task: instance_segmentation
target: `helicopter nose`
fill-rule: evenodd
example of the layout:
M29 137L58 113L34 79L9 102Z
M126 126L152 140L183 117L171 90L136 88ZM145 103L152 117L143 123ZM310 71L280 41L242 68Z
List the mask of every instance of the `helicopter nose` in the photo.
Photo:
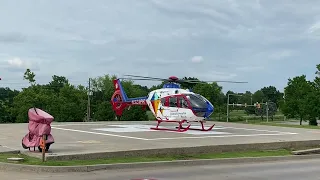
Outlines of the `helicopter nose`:
M208 102L207 103L207 110L205 114L205 118L209 118L209 117L214 111L214 106L212 105Z

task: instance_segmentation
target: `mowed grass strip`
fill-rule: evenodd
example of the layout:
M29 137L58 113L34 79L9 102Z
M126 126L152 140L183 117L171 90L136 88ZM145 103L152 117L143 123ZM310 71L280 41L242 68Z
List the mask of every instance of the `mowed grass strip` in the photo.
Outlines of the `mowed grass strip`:
M156 156L140 157L132 157L114 158L94 160L81 160L59 161L48 161L44 162L40 159L28 156L21 154L0 154L0 162L8 162L7 158L13 158L11 157L20 158L24 158L24 162L19 162L19 164L34 165L57 166L74 166L83 165L106 164L124 163L147 162L166 161L183 160L206 159L232 158L251 157L256 157L279 156L286 156L291 155L291 150L281 149L279 150L257 151L230 152L220 153L213 153L194 155L167 155L169 156L163 155Z

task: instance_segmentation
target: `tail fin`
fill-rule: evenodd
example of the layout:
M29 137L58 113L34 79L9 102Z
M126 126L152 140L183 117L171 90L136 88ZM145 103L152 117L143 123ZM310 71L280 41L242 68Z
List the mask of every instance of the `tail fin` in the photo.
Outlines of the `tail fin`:
M114 94L112 96L111 101L112 107L116 114L116 115L121 116L123 111L127 106L128 104L127 105L128 98L124 91L122 86L119 80L120 79L114 79L113 82L115 90Z
M112 107L115 112L117 116L121 116L123 112L123 111L127 106L138 105L143 105L141 106L145 109L147 105L145 100L147 99L146 97L132 98L128 98L123 88L119 79L114 79L113 82L115 90L114 94L112 96L111 101Z
M115 87L115 92L116 92L118 91L121 95L123 99L124 102L127 102L129 99L126 94L119 79L115 79L114 81L113 79L114 89Z

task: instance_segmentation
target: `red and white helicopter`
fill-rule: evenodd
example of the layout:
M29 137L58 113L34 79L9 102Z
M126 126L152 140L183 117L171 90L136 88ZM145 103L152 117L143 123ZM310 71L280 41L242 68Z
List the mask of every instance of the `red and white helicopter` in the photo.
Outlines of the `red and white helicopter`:
M126 75L132 78L120 78L113 80L115 91L111 99L112 106L117 116L121 116L125 108L136 105L141 106L145 109L147 105L157 120L157 126L150 129L157 130L166 130L182 132L189 130L211 131L214 125L205 130L204 123L214 111L214 106L206 98L199 94L192 92L188 89L182 89L179 83L204 83L209 82L194 80L181 80L174 76L169 77L169 79L158 78L130 75ZM151 91L146 97L128 98L119 79L142 80L150 80L163 81L165 82L162 88ZM177 123L180 125L175 129L160 128L159 126L161 122ZM190 128L192 122L197 122L201 123L201 129L194 128ZM248 83L246 82L224 81L210 81L213 82L221 82L244 83ZM181 126L183 123L187 123L186 127ZM135 78L141 78L139 79L133 79Z

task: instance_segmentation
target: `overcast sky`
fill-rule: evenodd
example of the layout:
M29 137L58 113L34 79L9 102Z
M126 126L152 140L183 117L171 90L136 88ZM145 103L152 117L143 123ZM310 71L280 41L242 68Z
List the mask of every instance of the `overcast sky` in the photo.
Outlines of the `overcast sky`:
M302 0L298 1L282 0L162 0L52 0L0 0L0 46L1 86L8 86L12 88L20 88L28 85L23 79L23 74L28 67L35 72L37 82L46 84L54 74L68 77L72 83L87 85L87 78L110 74L120 75L129 74L153 76L166 78L172 75L180 77L189 76L197 77L203 80L227 80L248 81L248 84L222 84L224 91L231 90L241 92L246 90L255 91L264 86L274 85L282 91L286 85L288 78L306 73L308 79L313 79L315 75L315 65L320 62L320 0ZM144 85L152 83L146 82L136 82Z

